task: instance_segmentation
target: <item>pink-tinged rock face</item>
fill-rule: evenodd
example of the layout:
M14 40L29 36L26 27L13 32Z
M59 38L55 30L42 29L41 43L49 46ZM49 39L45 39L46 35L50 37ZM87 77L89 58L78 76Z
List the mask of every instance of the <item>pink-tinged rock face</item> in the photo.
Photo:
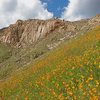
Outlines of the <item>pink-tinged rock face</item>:
M49 20L45 20L47 21L41 20L31 20L23 21L19 20L14 24L9 26L8 28L4 29L3 34L4 35L0 37L0 41L6 43L16 46L16 45L20 45L31 44L38 40L39 39L44 38L55 31L56 32L58 32L60 27L64 26L66 24L62 21L60 20L56 20L53 19ZM61 32L61 29L60 30Z
M78 30L86 28L91 26L91 27L96 25L100 25L100 17L99 15L95 17L88 20L79 21L75 22L70 22L62 20L56 19L43 20L33 19L27 20L25 21L19 20L14 24L13 24L8 27L1 30L0 29L0 33L2 33L2 35L0 35L0 42L6 43L11 45L12 46L17 47L24 46L32 44L38 40L41 39L45 38L50 35L48 34L59 33L63 33L61 32L65 33L68 32L77 33L76 30Z

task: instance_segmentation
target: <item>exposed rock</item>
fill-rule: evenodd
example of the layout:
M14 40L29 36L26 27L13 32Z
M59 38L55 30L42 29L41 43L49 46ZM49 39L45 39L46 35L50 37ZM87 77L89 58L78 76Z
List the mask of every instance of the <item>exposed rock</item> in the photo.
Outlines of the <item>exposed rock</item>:
M74 26L70 24L70 25L65 24L67 25L64 24L66 23L61 20L57 19L51 19L49 20L45 20L47 21L41 20L29 20L25 21L19 20L14 24L9 26L9 27L4 29L3 31L3 35L0 37L0 41L6 43L7 43L13 46L23 46L31 44L35 42L39 39L44 38L50 34L54 32L60 32L58 31L62 32L64 27L66 26L67 27L67 31L72 31L70 30L74 31L75 27Z
M37 40L42 39L46 37L50 34L57 33L63 33L61 32L65 33L67 32L76 33L76 31L82 29L80 30L84 30L88 26L98 25L100 22L100 15L99 15L95 17L90 19L91 20L80 21L74 22L70 22L62 20L56 19L42 20L32 19L24 21L20 20L19 20L14 24L13 24L6 28L0 30L0 42L2 42L8 44L9 44L14 47L22 47L35 43ZM71 35L73 38L74 34L73 33L73 36Z
M92 25L100 25L100 14L97 15L89 20L89 24Z

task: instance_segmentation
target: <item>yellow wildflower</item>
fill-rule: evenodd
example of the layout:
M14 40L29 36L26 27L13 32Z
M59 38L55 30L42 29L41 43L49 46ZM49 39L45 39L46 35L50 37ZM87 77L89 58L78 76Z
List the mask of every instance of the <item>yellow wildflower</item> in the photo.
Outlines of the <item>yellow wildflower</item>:
M80 89L82 89L83 86L82 85L84 84L80 83L78 87Z
M94 88L93 87L92 92L96 93L96 88Z
M24 100L28 100L28 97L25 97Z

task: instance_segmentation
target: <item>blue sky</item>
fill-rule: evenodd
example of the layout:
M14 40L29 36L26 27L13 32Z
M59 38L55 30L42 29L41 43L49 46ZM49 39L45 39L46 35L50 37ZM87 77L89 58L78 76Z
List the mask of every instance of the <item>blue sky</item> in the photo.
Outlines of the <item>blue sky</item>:
M61 17L61 14L64 10L64 6L65 8L68 4L68 0L44 0L41 2L43 2L47 3L47 7L48 11L53 12L54 16L57 17Z

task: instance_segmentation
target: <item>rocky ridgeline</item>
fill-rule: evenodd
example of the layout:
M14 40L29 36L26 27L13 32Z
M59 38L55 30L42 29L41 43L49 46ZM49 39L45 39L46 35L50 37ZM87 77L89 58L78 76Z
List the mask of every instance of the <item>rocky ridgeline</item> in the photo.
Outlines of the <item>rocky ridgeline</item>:
M93 19L92 17L89 21L90 26L91 25L100 25L100 14L96 15Z
M79 25L81 28L84 27L91 26L100 25L100 15L98 15L95 17L87 20L83 20L86 22L80 26L81 25L79 24L83 22L82 21L74 22L70 22L58 19L41 20L35 19L26 20L26 21L19 20L14 24L13 24L6 28L0 30L0 42L4 43L9 44L12 46L17 47L24 47L24 46L32 44L38 40L41 39L45 38L51 34L59 32L59 33L64 32L68 32L72 33L73 31L75 34L78 29L79 31L78 27Z

